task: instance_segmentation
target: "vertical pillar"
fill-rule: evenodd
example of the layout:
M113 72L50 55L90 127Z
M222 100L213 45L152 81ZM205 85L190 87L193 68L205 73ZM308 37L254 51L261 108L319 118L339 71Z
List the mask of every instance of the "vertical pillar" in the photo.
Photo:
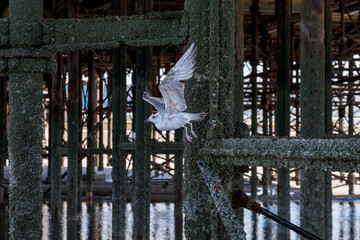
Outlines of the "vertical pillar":
M51 136L50 134L51 142L51 146L50 150L52 162L51 167L51 209L52 217L56 221L60 221L61 212L61 155L56 153L57 148L61 147L62 143L63 126L64 116L62 111L63 105L63 94L64 82L62 78L62 53L56 53L55 57L58 63L57 72L52 75L50 106L50 116Z
M6 78L4 77L0 77L0 180L0 184L4 183L3 182L4 172L5 157L1 156L2 155L7 151L6 143L7 119L7 82L8 82ZM1 206L4 200L4 190L1 186L0 189L0 206Z
M183 154L177 153L179 154L175 154L175 179L174 183L175 199L174 216L175 214L175 240L182 240L183 238L183 196L182 192L183 178ZM175 131L175 141L178 142L182 142L183 140L183 133L182 129L180 129Z
M355 133L354 128L354 110L355 96L354 98L355 93L354 86L354 82L349 82L348 87L349 88L347 96L348 114L348 133L349 135L353 135ZM356 65L352 62L354 61L349 61L349 77L354 77L352 68L356 68Z
M150 224L150 168L151 146L151 124L144 124L144 121L151 113L152 106L143 101L142 96L145 89L152 90L152 47L146 48L137 48L136 53L136 59L137 63L136 70L136 97L135 118L136 146L134 162L133 187L132 207L134 215L134 220L133 239L150 239ZM138 0L136 3L136 9L139 15L152 10L153 5L151 0Z
M197 160L203 159L214 163L213 159L199 155L199 150L207 144L206 139L218 138L225 136L229 137L234 135L232 123L233 104L232 85L234 77L233 73L234 61L234 31L235 27L234 22L235 15L233 1L225 0L219 1L213 0L209 1L201 0L189 0L185 2L185 9L189 14L189 30L190 42L196 44L198 51L194 77L187 81L188 86L185 95L189 112L207 112L209 113L204 121L194 124L195 131L199 137L191 143L185 143L184 158L185 156L184 171L185 175L184 184L185 235L187 239L226 239L228 237L224 231L218 215L213 210L215 205L209 199L209 192L205 184L199 168L197 166ZM205 127L207 120L210 125L210 130ZM232 179L230 172L226 180ZM231 191L230 187L227 192Z
M51 162L51 239L61 239L62 231L62 220L61 183L61 169L62 159L61 155L56 153L57 148L61 147L62 142L64 119L63 107L64 103L63 91L65 87L64 79L62 76L62 70L63 64L62 57L62 53L56 53L55 58L57 62L57 72L52 75L51 91L50 104L50 140L51 146L50 151L52 164Z
M103 73L100 69L99 71L99 120L101 121L101 125L99 127L99 148L102 149L104 148L103 139L104 122L103 115L103 111L104 93L104 80ZM101 152L99 155L99 162L98 169L99 171L103 171L104 170L103 155Z
M244 61L244 6L244 0L234 0L235 6L235 56L234 79L234 119L235 137L239 137L240 131L240 125L243 121L244 103L243 105L244 97L244 77L243 73Z
M268 84L268 79L266 75L263 76L262 91L261 98L263 121L263 135L267 136L268 134L268 102L267 93L269 85ZM267 167L263 167L262 181L261 179L263 190L263 195L268 195L269 185L269 168ZM263 36L261 40L261 45L264 53L266 54L267 52L267 47L266 38ZM263 73L268 70L268 60L265 58L263 58Z
M10 239L41 239L42 233L42 209L41 205L42 195L41 183L42 161L42 96L43 74L34 72L17 71L10 74L9 81L9 142L10 178L10 192L9 199L10 205L9 209L10 225Z
M9 91L9 122L8 135L9 145L8 149L10 165L9 213L10 223L10 239L41 239L42 233L42 208L41 204L42 196L41 182L42 162L42 105L43 73L37 68L41 64L38 58L23 58L21 66L11 65L12 61L17 61L20 59L10 58ZM14 0L9 0L10 16L10 43L12 47L30 47L41 43L41 28L40 23L43 13L43 5L41 0L30 0L26 1ZM22 68L20 67L34 65L33 69Z
M89 51L87 56L88 68L88 74L87 93L88 99L87 104L88 102L87 111L88 115L87 122L87 135L88 133L87 142L87 148L92 149L96 148L96 133L95 136L89 134L93 134L93 128L95 127L97 119L95 109L96 111L97 100L96 81L95 68L94 55L92 51ZM94 154L89 153L87 157L86 180L86 198L87 202L91 202L93 197L93 191L94 169Z
M144 121L150 114L150 106L145 106L145 103L142 99L142 95L145 89L151 89L152 83L152 67L149 68L149 63L152 64L152 49L146 48L137 48L136 89L136 106L135 110L136 120L135 124L136 140L136 147L134 163L133 188L133 193L132 204L134 215L134 226L133 239L148 239L149 219L149 206L150 168L150 151L147 149L150 143L149 139L150 135L149 128L150 124L145 125Z
M251 119L251 131L252 135L256 135L257 133L257 97L258 93L257 84L257 78L256 73L257 75L258 55L258 15L259 5L258 7L259 0L252 0L252 4L250 8L251 16L252 27L251 50L251 68L252 66L251 75L252 75L250 80L251 84Z
M83 84L82 75L82 71L81 66L82 68L81 59L81 51L76 51L78 55L78 78L79 82L78 93L78 109L79 109L78 113L78 117L77 121L78 125L78 151L80 147L81 149L82 147L82 132L83 128L82 119L82 100L83 102L82 95ZM79 151L78 152L78 176L77 180L78 190L78 200L77 198L78 206L78 210L82 211L81 210L82 200L82 192L83 194L82 188L83 178L82 167L82 163L83 157L81 157ZM80 223L79 221L78 226L80 229Z
M354 87L354 83L350 81L349 86L349 92L347 96L348 114L348 131L349 135L353 135L354 133L354 104L355 100L354 93L355 95ZM355 178L354 172L349 172L348 175L348 183L349 187L348 191L349 195L350 195L354 194L354 190ZM353 76L353 71L350 69L355 67L352 61L349 61L349 77Z
M175 225L175 240L183 240L183 194L182 190L183 190L183 153L178 153L174 155L175 166L174 181L175 203L174 211ZM175 142L183 142L183 130L178 128L175 132ZM183 46L179 46L175 48L175 60L181 59L180 58L183 53ZM160 64L157 65L160 66Z
M113 235L115 240L125 240L125 226L126 204L126 181L127 177L126 164L126 154L118 148L119 144L126 141L126 124L127 102L126 82L127 52L127 48L123 46L113 50L113 74L112 97L113 126L112 131L112 143L113 147L112 154L112 181L113 179L112 198L113 207L112 214L112 227Z
M234 86L233 91L234 101L234 130L235 128L234 137L241 137L241 125L243 122L244 102L244 75L243 71L244 63L244 0L234 0L235 15L235 55L234 78ZM234 174L239 177L235 179L234 184L238 189L243 190L243 173L238 173ZM237 212L241 223L243 226L243 209L239 208Z
M67 110L68 140L66 144L68 161L67 182L67 239L77 239L77 231L78 233L77 224L78 202L78 160L79 126L78 122L79 116L79 53L76 51L68 52L67 62L68 80L68 89ZM69 17L78 17L78 7L74 6L70 3L68 11Z
M67 115L68 119L67 123L68 127L68 140L66 145L67 147L68 164L67 183L67 222L68 238L71 239L75 238L77 235L77 215L78 207L77 209L78 191L78 141L79 133L78 135L79 128L78 124L79 108L79 97L78 58L78 52L74 51L68 53L67 69L69 78L68 90L67 111Z
M332 10L332 0L325 0L325 133L328 135L332 134L332 72ZM325 234L324 238L330 240L332 239L332 178L331 171L325 171L324 175L325 191L325 217L324 215L325 223Z
M277 50L276 54L277 70L277 89L276 96L277 100L275 131L276 135L280 137L288 137L290 134L290 79L290 66L291 44L291 7L292 1L282 0L277 0L276 3L277 31ZM290 189L289 168L278 168L278 215L290 221ZM289 239L290 233L289 229L279 224L278 231L278 235L279 239Z
M314 1L304 0L301 6L301 37L300 42L301 52L300 63L301 69L301 96L300 100L301 106L301 137L306 138L323 138L325 134L325 50L324 15L325 6L323 0ZM311 171L303 170L301 176L301 226L307 230L322 238L325 238L324 223L325 225L324 214L324 173L317 171Z
M112 109L113 117L112 140L112 178L113 182L112 195L112 201L113 205L112 212L112 233L114 240L125 240L126 214L126 183L127 179L126 162L126 153L120 150L118 146L122 142L126 142L126 134L127 94L126 78L127 58L127 47L123 46L113 49L113 61L112 84ZM112 5L115 15L122 15L126 14L127 8L127 1L112 0Z
M251 84L251 130L252 135L257 135L257 99L258 95L257 82L257 76L258 54L258 13L259 5L258 7L259 0L252 0L252 4L250 7L252 27L251 48L251 62L250 60L252 70L251 71L251 76L250 80ZM251 176L250 180L251 188L251 197L256 200L257 192L257 167L252 165L251 170Z

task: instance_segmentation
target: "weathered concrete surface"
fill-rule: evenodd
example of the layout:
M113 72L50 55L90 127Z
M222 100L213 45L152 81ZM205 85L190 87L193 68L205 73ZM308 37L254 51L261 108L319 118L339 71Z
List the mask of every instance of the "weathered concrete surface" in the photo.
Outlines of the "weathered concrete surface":
M246 139L229 139L213 140L210 145L202 149L200 154L215 156L219 164L224 165L232 164L237 165L255 165L271 167L293 167L305 169L327 170L360 171L360 139L315 139L259 138L250 138Z

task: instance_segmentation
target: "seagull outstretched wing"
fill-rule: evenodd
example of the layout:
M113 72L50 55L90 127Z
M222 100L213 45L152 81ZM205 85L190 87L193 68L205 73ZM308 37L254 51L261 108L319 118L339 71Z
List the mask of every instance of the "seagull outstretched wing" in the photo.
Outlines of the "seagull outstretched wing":
M175 65L168 73L164 80L159 84L159 89L163 97L163 101L165 104L165 112L169 115L184 111L187 107L184 96L184 84L180 81L190 79L193 74L197 50L193 42L193 44L190 47ZM157 108L152 102L149 103L153 104ZM149 102L148 100L144 99L145 100Z
M159 114L163 114L165 111L165 103L163 99L163 98L154 97L150 95L150 94L146 89L143 94L143 100L144 100L151 104L158 110Z

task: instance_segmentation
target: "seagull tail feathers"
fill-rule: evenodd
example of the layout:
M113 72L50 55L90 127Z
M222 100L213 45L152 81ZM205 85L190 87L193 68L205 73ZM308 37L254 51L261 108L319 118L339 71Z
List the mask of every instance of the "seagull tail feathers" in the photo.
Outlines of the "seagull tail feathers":
M206 115L206 113L204 112L196 114L195 115L195 116L193 120L196 121L200 121L204 119Z

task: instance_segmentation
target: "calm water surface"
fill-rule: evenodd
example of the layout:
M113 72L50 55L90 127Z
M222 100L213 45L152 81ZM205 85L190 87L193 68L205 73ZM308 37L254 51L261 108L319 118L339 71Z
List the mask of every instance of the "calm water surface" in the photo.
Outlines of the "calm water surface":
M81 239L102 239L106 240L111 239L111 218L112 206L111 202L105 201L96 201L93 210L88 209L86 203L83 203L79 218L81 225L79 234ZM333 240L350 239L360 240L360 201L334 201L332 206L333 218ZM152 240L170 240L175 238L174 233L174 219L173 215L174 209L174 204L157 203L151 205L150 235ZM255 215L246 209L244 215L245 229L248 239L277 239L277 223L260 215ZM43 205L43 240L50 240L50 225L49 220L50 218L48 205ZM8 213L4 210L0 210L0 240L7 240L8 236L7 232L8 226ZM300 225L300 206L298 202L291 202L291 221L295 224ZM130 203L127 206L127 218L126 229L127 239L131 240L133 216ZM66 239L66 201L63 204L63 218L62 239ZM277 208L276 202L265 204L266 208L276 214ZM296 233L290 231L290 239L300 239Z

